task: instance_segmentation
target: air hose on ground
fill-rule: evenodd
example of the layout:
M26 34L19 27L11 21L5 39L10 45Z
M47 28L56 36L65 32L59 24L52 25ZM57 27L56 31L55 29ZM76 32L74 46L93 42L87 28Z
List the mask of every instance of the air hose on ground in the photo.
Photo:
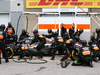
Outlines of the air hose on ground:
M15 59L13 55L12 59L14 62L19 63L26 62L26 59L25 59L22 61L21 61L16 58ZM15 60L16 59L18 60Z
M25 62L31 64L43 64L47 63L47 60L42 59L38 59L41 61L35 62L33 61L32 63L31 60L29 61L27 61L27 58L22 58L24 59L23 62L20 58L20 60L17 59L16 61L14 57L12 57L12 60L17 63L20 63Z

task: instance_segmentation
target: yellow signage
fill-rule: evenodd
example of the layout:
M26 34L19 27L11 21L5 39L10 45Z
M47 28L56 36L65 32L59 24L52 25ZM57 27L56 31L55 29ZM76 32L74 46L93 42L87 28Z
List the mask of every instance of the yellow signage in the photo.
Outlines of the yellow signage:
M83 8L100 8L100 0L26 0L26 8L58 8L58 4L62 5L61 6L61 8L74 8L75 7L75 3L76 4Z

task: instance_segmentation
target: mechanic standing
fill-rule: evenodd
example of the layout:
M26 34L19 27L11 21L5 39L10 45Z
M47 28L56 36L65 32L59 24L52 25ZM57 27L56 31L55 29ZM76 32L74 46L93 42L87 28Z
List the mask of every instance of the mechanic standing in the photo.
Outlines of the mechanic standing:
M64 28L64 24L62 23L61 33L61 37L65 37L64 36L67 31L66 30L66 28Z
M36 48L38 52L38 58L43 58L41 51L41 50L44 46L46 42L46 40L43 35L39 35L38 32L38 30L34 30L33 32L34 36L34 40L33 38L32 43L39 42L40 42Z
M100 36L100 29L98 28L96 28L97 37L96 38Z
M96 39L95 39L98 47L100 48L100 29L98 27L96 30L97 35Z
M6 34L5 29L6 26L3 24L1 24L1 26L4 32L4 34ZM6 44L6 40L5 38L5 42ZM3 57L4 59L4 55L3 53Z
M74 24L75 26L74 22L72 26L69 30L69 37L71 38L75 37L73 35L75 31L74 30Z
M19 40L22 40L30 36L28 34L25 30L26 29L23 29L21 34L20 35Z
M15 35L15 30L11 23L12 22L8 22L8 25L6 29L7 37L10 33L10 37L11 36Z
M5 28L4 28L2 24L0 27L0 48L2 52L3 56L5 59L6 64L8 62L9 62L5 48L6 47L5 43L6 35L4 31ZM1 63L1 55L0 57L0 65Z

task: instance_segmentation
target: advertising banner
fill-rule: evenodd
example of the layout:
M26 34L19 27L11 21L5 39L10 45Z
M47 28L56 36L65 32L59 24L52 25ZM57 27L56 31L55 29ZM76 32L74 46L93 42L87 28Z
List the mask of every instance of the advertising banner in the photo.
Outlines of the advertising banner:
M74 8L75 7L75 3L76 4L83 8L100 8L100 0L26 0L26 8L58 8L58 4L62 5L61 6L61 8Z

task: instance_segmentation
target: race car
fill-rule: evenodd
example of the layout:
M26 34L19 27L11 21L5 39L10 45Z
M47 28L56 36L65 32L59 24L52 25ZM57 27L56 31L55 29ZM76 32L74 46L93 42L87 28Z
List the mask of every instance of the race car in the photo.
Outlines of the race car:
M34 36L33 36L26 38L23 40L18 41L13 44L8 44L6 49L8 58L12 58L14 54L15 55L16 55L20 54L21 50L23 51L27 51L32 54L37 54L36 46L37 47L39 43L40 42L36 42L32 44L31 45L33 38L34 40ZM54 38L46 38L46 43L44 47L44 49L43 47L41 51L42 53L43 54L49 54L50 56L52 49L51 51L51 47L53 39Z

